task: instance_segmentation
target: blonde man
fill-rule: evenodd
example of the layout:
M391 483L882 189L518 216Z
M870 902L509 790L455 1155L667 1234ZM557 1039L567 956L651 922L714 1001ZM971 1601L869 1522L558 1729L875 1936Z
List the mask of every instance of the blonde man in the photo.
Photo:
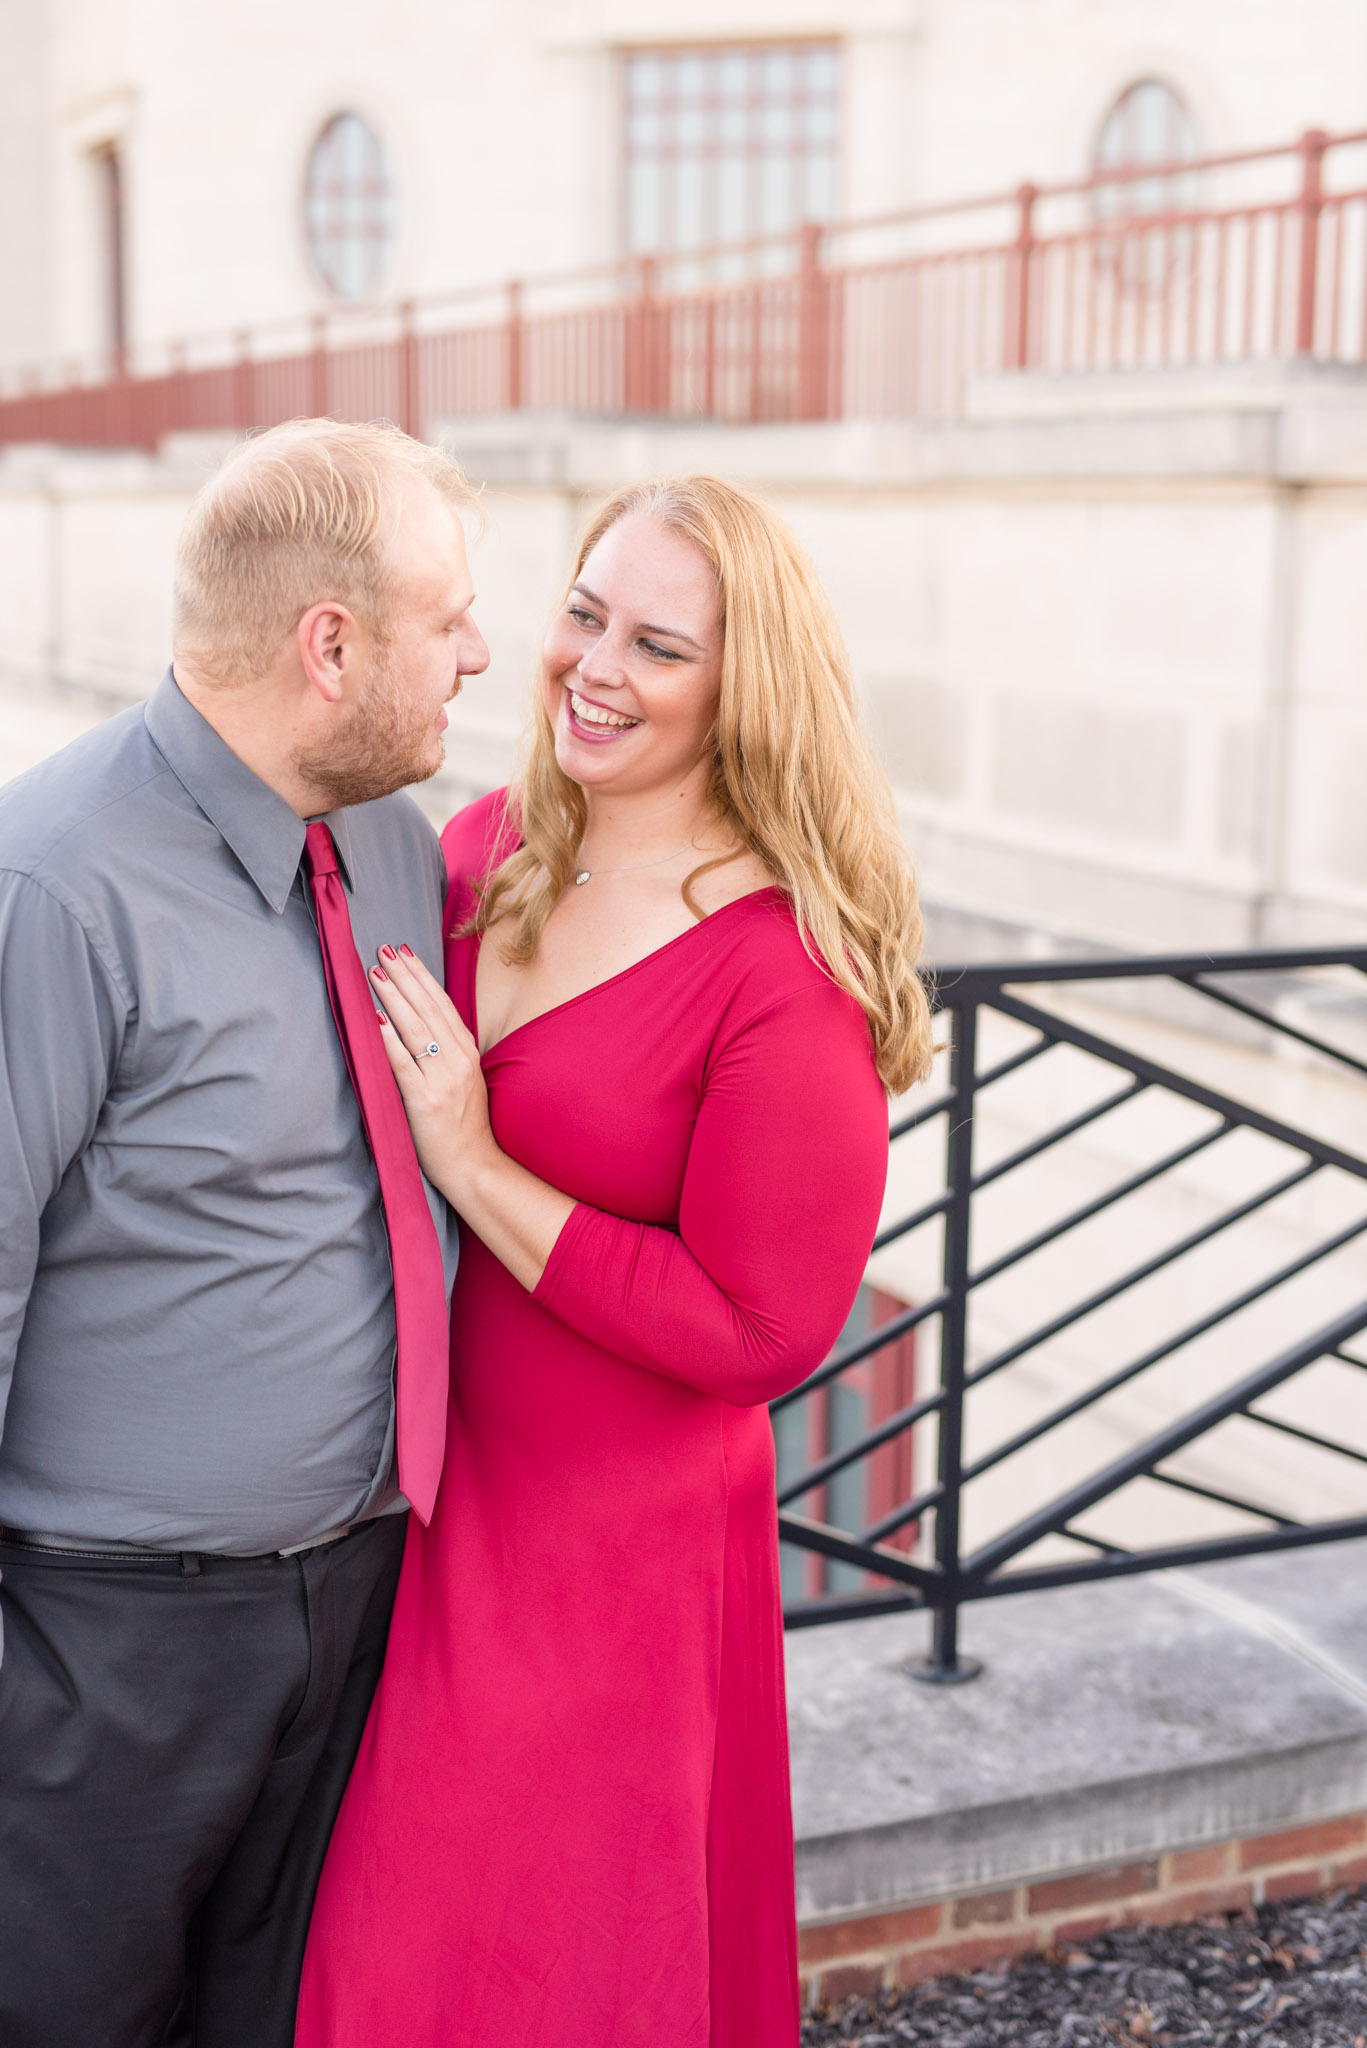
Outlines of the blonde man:
M392 430L306 420L256 438L234 455L193 506L178 556L174 667L148 702L109 722L0 794L0 1832L0 2036L10 2048L290 2048L302 1946L318 1870L379 1670L409 1501L429 1515L441 1454L445 1308L455 1257L454 1225L377 1087L378 1023L355 999L378 941L399 935L438 973L444 872L436 838L401 788L433 774L459 678L485 668L459 514L470 488L452 462Z

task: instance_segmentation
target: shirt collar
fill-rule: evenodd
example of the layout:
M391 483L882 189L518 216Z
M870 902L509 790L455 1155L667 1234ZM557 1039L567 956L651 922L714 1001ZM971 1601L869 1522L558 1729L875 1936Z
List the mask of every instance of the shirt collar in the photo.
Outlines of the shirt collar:
M199 711L186 699L170 669L144 708L145 722L152 740L184 788L221 835L271 908L278 914L283 911L300 867L305 838L305 821L234 753ZM346 887L353 888L352 852L347 812L340 810L326 814Z

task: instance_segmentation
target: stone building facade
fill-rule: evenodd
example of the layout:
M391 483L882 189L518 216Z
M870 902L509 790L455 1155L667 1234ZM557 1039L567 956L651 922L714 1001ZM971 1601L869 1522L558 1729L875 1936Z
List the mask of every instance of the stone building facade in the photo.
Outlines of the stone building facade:
M1367 121L1367 0L520 0L406 0L384 9L311 0L180 6L155 0L0 0L0 369L325 313L360 299L421 297L612 261L668 243L784 226L797 215L864 215L1039 180L1073 179L1127 151L1225 151L1280 141L1313 124L1344 131Z

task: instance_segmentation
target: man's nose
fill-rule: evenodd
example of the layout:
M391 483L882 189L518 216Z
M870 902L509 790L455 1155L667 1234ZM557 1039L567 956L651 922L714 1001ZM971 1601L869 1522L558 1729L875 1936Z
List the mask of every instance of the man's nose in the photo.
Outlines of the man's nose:
M458 663L458 674L481 674L489 667L490 655L488 647L478 627L470 620L468 624L468 633Z

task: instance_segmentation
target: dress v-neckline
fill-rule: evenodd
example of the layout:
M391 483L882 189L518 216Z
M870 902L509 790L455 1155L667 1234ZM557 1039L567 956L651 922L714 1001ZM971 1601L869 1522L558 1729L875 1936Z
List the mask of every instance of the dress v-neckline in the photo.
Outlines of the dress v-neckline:
M736 908L752 903L761 897L785 894L778 885L771 883L738 896L616 973L516 1024L486 1048L478 1048L481 1063L524 1032L614 987L633 974L655 962ZM480 953L485 932L476 933L470 973L470 1001L473 1038L479 1047L479 1022L477 976Z

